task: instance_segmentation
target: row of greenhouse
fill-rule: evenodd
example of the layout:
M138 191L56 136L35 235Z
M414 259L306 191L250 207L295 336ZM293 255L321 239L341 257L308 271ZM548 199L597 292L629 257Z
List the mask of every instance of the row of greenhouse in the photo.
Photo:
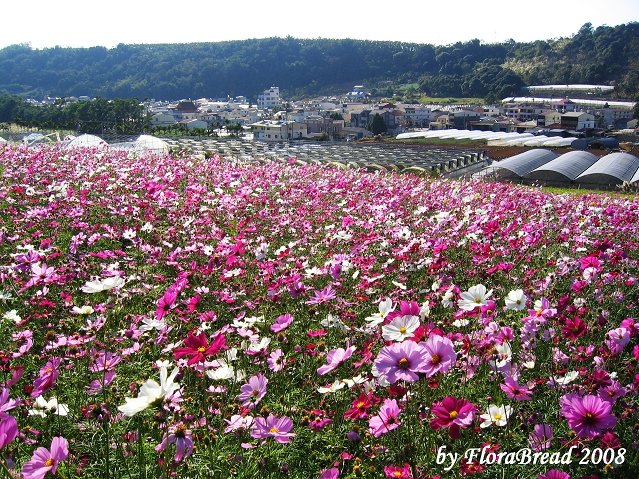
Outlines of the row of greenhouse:
M69 136L62 140L55 134L46 135L39 133L32 133L22 138L22 143L31 146L35 146L54 142L60 144L69 149L78 148L88 148L107 149L125 151L137 153L143 153L164 154L169 152L169 146L167 142L159 138L149 135L141 135L136 138L121 142L109 144L103 139L98 136L90 134L84 134L77 136ZM0 137L0 143L6 143L6 140Z
M577 138L565 138L556 136L534 135L532 133L502 132L471 130L445 129L447 130L433 130L410 132L397 135L396 139L410 139L425 138L457 140L486 140L488 146L506 146L529 147L569 147Z
M573 151L560 155L546 149L533 149L494 163L476 174L478 176L492 176L497 179L522 182L531 182L548 185L566 186L570 184L595 188L614 188L626 183L639 183L639 158L628 153L618 152L608 154L600 157L586 151Z

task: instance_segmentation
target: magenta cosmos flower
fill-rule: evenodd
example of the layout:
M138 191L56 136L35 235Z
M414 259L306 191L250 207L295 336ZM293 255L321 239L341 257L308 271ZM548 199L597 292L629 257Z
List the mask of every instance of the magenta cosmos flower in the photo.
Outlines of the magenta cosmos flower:
M552 469L547 471L546 472L546 473L538 476L538 479L570 479L570 475L569 474L557 469Z
M30 461L26 462L22 468L22 475L23 479L42 479L49 471L54 475L60 462L67 458L68 454L68 441L62 437L54 437L52 440L50 450L42 447L37 448Z
M12 442L17 436L18 432L18 427L16 419L8 414L0 413L0 449L4 448L8 444Z
M184 342L185 346L174 349L174 357L176 360L184 357L189 357L187 364L190 365L203 362L209 357L213 356L226 347L226 338L222 333L218 333L209 344L204 331L202 331L197 337L191 331Z
M253 428L251 431L251 437L258 439L263 439L272 438L277 442L283 444L289 443L296 434L290 432L293 427L293 421L287 416L278 417L271 414L266 419L261 417L255 418Z
M569 394L564 396L560 399L562 415L567 419L568 424L578 437L583 438L592 438L598 436L603 430L615 428L616 423L616 417L612 412L612 404L603 400L598 396L588 395L581 397L574 394Z
M399 380L404 380L410 382L416 382L419 378L418 373L426 373L428 370L429 360L431 357L423 346L413 341L406 341L399 343L395 343L389 346L382 348L374 362L375 367L381 376L385 376L389 383L393 384Z
M425 371L427 376L430 377L438 373L446 373L453 365L457 358L453 345L450 339L435 334L429 337L425 342L421 342L420 345L423 346L427 354L427 359Z
M384 471L386 478L395 479L412 479L413 477L412 471L410 465L406 463L402 466L385 466Z
M436 430L448 427L451 438L458 438L460 434L460 428L465 428L471 425L473 421L476 408L472 403L464 399L458 399L452 396L448 396L440 402L432 404L432 412L435 416L430 422L431 427Z

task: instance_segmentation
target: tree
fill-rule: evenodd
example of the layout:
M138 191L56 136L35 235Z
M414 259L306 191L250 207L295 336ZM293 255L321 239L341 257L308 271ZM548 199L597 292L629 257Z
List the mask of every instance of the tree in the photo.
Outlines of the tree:
M377 112L373 117L368 126L368 129L375 135L386 133L387 127L384 118Z

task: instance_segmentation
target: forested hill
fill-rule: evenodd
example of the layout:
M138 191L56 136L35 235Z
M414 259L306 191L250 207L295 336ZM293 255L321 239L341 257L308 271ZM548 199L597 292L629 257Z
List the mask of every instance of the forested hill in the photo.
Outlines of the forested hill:
M549 41L541 40L529 43L508 42L499 44L483 44L477 40L444 46L382 41L276 38L209 43L139 45L121 44L111 50L103 47L33 49L26 45L15 45L0 49L0 94L15 94L37 98L48 96L87 96L109 98L145 98L170 99L245 95L252 99L265 88L277 84L287 97L345 92L355 84L365 84L383 95L392 94L399 85L413 84L417 91L432 96L469 96L496 99L520 93L522 86L532 84L615 84L618 97L634 98L639 92L639 23L634 22L613 27L584 25L574 36Z

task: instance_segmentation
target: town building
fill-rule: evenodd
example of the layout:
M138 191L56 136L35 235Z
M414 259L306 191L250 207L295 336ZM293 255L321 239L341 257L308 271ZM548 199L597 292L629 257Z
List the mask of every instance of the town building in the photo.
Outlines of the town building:
M272 120L263 120L249 125L253 133L255 140L274 141L281 141L308 138L306 123L292 121Z
M280 95L279 87L272 86L268 89L263 91L257 98L257 105L259 109L275 109L280 107L282 103Z

